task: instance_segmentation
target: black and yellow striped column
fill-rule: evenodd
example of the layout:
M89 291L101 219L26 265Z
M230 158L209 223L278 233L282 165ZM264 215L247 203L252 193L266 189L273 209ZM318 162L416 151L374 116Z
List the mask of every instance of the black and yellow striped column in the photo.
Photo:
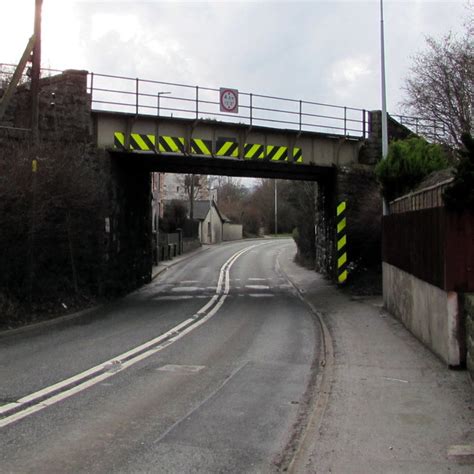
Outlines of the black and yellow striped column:
M336 254L337 258L337 278L339 284L343 284L347 280L348 274L347 267L348 263L347 258L347 246L346 223L346 201L342 201L337 207L337 216L336 221L337 225L336 240L337 244L336 245L337 250Z

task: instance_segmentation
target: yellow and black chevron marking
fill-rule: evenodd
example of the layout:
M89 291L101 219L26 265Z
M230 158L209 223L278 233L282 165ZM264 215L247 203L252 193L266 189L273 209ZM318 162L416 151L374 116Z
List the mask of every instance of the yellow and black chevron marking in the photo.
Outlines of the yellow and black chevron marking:
M235 157L239 157L239 150L238 143L233 140L222 139L218 139L216 143L216 155L218 156Z
M115 148L125 150L125 135L121 132L114 132L114 144Z
M198 154L211 156L212 154L212 141L210 140L195 139L191 139L191 148L193 153Z
M245 144L244 149L244 159L263 159L265 155L264 150L265 152L264 146L259 144Z
M183 137L159 136L159 152L163 152L168 153L166 152L179 153L185 153L185 141Z
M348 263L347 258L347 247L346 224L346 201L342 201L337 207L337 220L336 218L337 226L336 238L337 244L337 269L338 283L343 284L347 280L348 274L347 267Z
M129 137L129 150L140 151L157 151L161 153L181 153L185 154L185 140L181 137L159 136L158 143L155 135L131 133ZM290 155L288 151L288 147L271 145L265 146L261 144L246 143L244 147L244 159L249 160L256 160L265 159L271 161L289 161ZM239 146L236 140L220 138L216 142L216 156L222 156L239 158ZM212 151L212 141L198 138L191 139L191 153L209 156L213 156ZM125 135L123 132L114 132L114 145L116 149L127 150ZM291 156L293 163L303 163L303 157L301 148L294 147Z
M129 149L136 151L156 151L157 147L155 135L131 133L129 137ZM179 137L161 136L160 135L158 145L158 152L166 152L185 153L184 138ZM114 144L115 148L125 150L127 149L126 145L125 134L122 132L114 132Z
M293 162L296 163L303 163L303 157L301 148L299 148L295 147L294 149L293 147Z
M288 147L269 145L267 146L266 155L266 159L272 161L288 161Z
M151 151L155 151L156 147L155 146L155 136L151 135L132 133L130 136L130 147L132 150Z

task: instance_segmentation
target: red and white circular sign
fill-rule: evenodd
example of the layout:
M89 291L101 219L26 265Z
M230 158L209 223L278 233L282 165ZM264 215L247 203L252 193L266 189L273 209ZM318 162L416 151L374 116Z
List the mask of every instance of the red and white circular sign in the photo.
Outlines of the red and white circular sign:
M220 90L220 111L223 112L234 113L238 113L238 90L234 89L222 88Z

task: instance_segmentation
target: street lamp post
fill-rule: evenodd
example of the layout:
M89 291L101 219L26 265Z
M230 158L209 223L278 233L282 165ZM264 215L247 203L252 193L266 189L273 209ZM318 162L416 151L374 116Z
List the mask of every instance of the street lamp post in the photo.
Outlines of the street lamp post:
M212 180L210 174L208 177L209 197L209 243L212 244L212 233L213 229L212 224L212 212L213 214L212 205L212 200L213 202L212 195Z
M382 159L386 159L388 152L388 131L387 118L386 95L385 61L384 29L383 0L380 0L380 10L381 28L380 32L381 36L381 83L382 105L382 111L381 124L382 128L381 132L382 138ZM387 202L385 196L383 199L383 215L388 215L389 211Z
M157 92L157 116L160 116L160 97L163 95L167 95L172 93L173 92L165 91L166 92L159 91L161 92Z
M275 235L279 234L278 233L278 206L277 187L277 179L275 179L274 184L274 211L275 217L274 215L275 221Z

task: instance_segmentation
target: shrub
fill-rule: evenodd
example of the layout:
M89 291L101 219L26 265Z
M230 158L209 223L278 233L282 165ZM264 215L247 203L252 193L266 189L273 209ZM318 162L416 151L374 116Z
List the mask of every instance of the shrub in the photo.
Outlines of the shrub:
M440 145L434 144L430 144L421 138L415 137L396 141L390 144L387 158L379 162L375 170L378 179L382 186L382 194L389 201L405 194L412 190L429 174L434 171L440 170L448 167L449 163L444 150Z
M466 133L462 135L461 140L465 148L459 151L460 159L455 171L453 184L445 192L443 197L447 208L457 211L467 210L474 211L474 140L471 135Z

